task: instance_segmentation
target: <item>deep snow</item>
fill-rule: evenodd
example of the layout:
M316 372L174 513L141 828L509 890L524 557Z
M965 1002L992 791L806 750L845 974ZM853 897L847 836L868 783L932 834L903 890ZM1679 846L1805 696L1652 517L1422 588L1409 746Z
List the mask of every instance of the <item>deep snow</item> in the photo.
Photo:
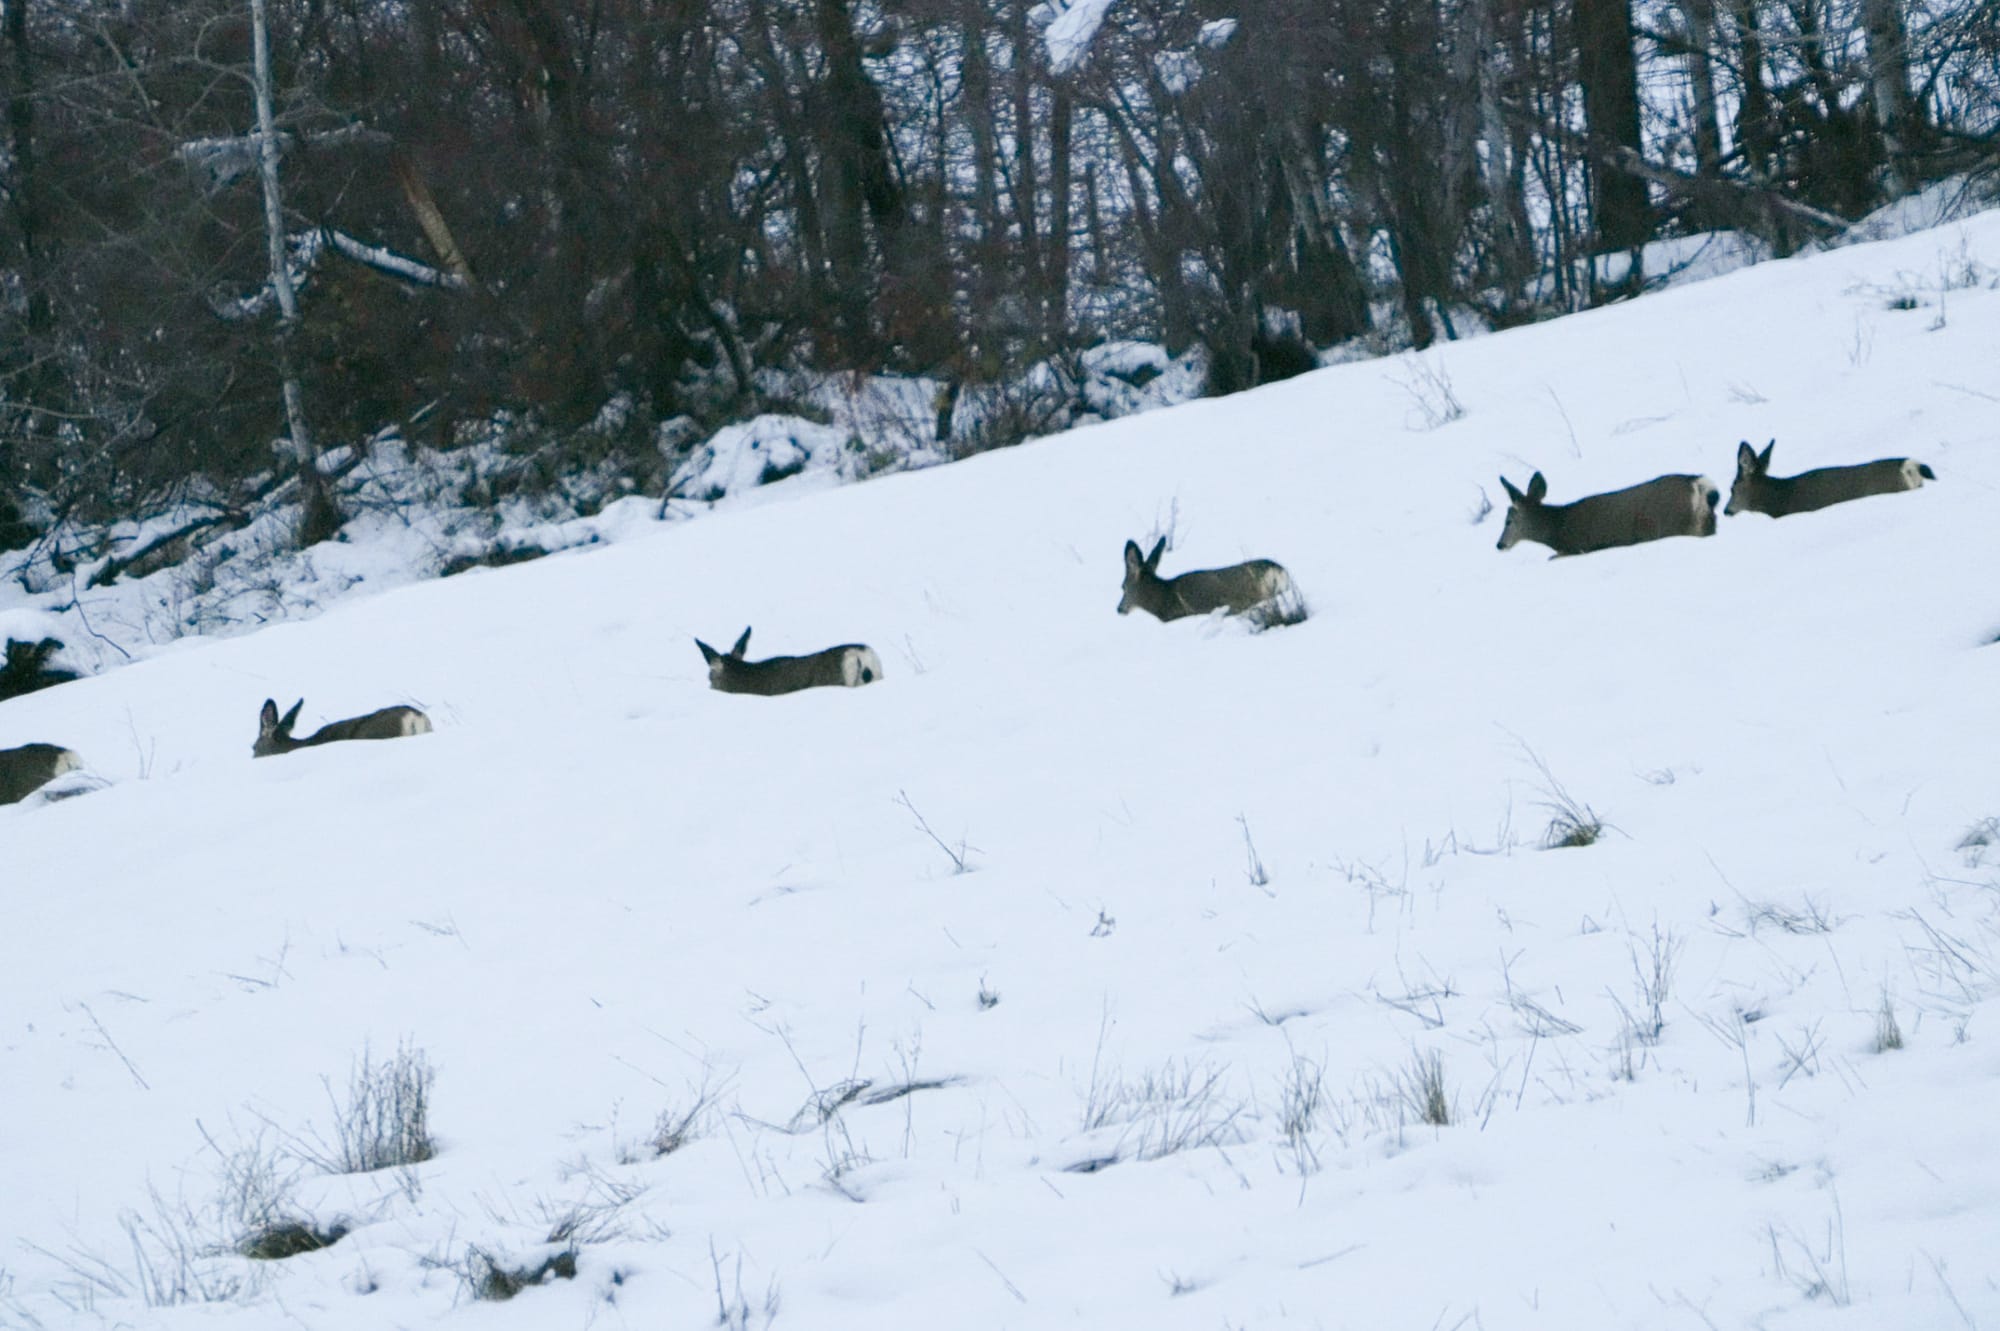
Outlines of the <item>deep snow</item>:
M1399 362L1352 365L927 471L727 511L603 548L401 589L229 641L185 641L119 671L0 705L0 746L49 739L81 750L104 789L1 809L0 1323L37 1326L701 1325L852 1327L2000 1326L2000 1158L1992 1150L2000 856L1960 840L1999 810L2000 570L2000 213L1943 230L1778 264ZM224 1156L255 1142L280 1166L327 1133L353 1059L403 1040L435 1064L436 1160L404 1172L296 1179L294 1207L356 1228L327 1250L269 1265L197 1253L188 1270L245 1286L215 1306L146 1308L136 1256L178 1271L156 1239L184 1209L196 1249L241 1236L215 1203ZM1909 453L1939 474L1918 492L1570 560L1497 552L1499 476L1546 472L1556 502L1682 469L1729 484L1737 441L1777 439L1782 470ZM1288 566L1314 617L1279 631L1115 615L1122 544L1172 520L1165 574L1264 556ZM748 622L761 655L868 641L887 667L882 684L764 699L710 693L692 637L731 640ZM428 709L436 734L251 761L257 705L306 698L301 730L397 701ZM596 1207L576 1275L501 1304L475 1301L460 1273L473 1249L527 1262L575 1206ZM1595 846L1539 850L1553 780L1609 824ZM1457 1121L1417 1123L1395 1088L1434 1051ZM818 1118L811 1105L857 1078L945 1084ZM636 1144L707 1085L699 1139L656 1161ZM1286 1086L1318 1078L1324 1097L1288 1141ZM1673 963L1656 1038L1642 984L1656 954ZM1905 1047L1873 1047L1886 996Z

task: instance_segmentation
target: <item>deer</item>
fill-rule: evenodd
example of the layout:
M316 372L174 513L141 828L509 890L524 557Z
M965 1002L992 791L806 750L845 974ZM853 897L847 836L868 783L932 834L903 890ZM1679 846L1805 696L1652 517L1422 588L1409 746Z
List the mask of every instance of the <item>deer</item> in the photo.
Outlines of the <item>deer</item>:
M1259 558L1223 568L1192 571L1164 580L1156 572L1167 541L1163 535L1143 558L1138 545L1129 539L1124 546L1124 582L1117 613L1123 615L1138 607L1163 622L1223 610L1236 615L1297 596L1290 575L1278 562Z
M752 662L745 657L752 630L747 626L728 653L721 653L699 639L695 640L709 669L710 687L721 692L775 696L815 687L860 687L883 678L881 662L872 647L854 643L833 646L807 656L779 656Z
M260 712L258 737L253 745L253 756L258 758L288 753L298 749L342 741L390 739L430 733L433 727L424 712L411 706L392 706L369 714L330 723L303 739L293 738L292 731L303 705L302 698L280 719L274 700L266 699Z
M1713 481L1703 475L1669 474L1624 489L1593 495L1567 504L1545 505L1547 486L1543 474L1535 472L1524 494L1503 476L1500 481L1511 502L1497 548L1503 552L1524 539L1546 545L1558 556L1579 554L1674 536L1713 536L1717 529L1715 507L1720 495Z
M1742 512L1764 513L1774 518L1816 510L1838 503L1869 496L1914 490L1937 475L1928 465L1909 458L1886 458L1859 464L1813 469L1787 478L1768 474L1775 443L1773 439L1760 454L1745 441L1739 443L1736 478L1725 511L1729 516Z
M32 743L0 751L0 806L15 803L64 774L82 767L81 757L72 750L50 743Z

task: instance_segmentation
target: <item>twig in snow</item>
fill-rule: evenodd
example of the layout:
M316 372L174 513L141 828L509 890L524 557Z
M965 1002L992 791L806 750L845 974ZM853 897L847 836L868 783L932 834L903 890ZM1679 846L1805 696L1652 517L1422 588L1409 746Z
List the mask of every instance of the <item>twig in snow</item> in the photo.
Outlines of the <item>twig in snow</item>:
M994 1273L1000 1280L1005 1287L1021 1304L1025 1305L1029 1302L1021 1291L998 1267L983 1251L975 1248L974 1252Z
M954 875L961 875L973 871L969 861L970 855L983 853L978 848L969 846L962 836L955 848L935 832L921 813L914 805L906 791L899 790L896 802L911 814L918 828L937 845L952 861Z
M133 1063L122 1050L87 1003L79 1001L77 1006L83 1011L103 1041L106 1047L118 1057L140 1088L150 1091L150 1085Z

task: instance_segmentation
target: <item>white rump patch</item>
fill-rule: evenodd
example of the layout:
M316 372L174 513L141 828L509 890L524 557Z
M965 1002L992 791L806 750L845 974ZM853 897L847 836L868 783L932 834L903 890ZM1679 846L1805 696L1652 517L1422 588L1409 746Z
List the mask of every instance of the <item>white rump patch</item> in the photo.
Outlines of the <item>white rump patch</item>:
M1912 490L1920 487L1923 483L1923 478L1921 472L1921 465L1916 459L1904 459L1900 469L1905 489Z
M427 716L420 712L410 712L403 717L400 734L405 737L432 732L432 727Z
M856 687L882 679L882 668L876 653L869 647L861 646L848 649L843 655L842 668L842 683L848 687Z

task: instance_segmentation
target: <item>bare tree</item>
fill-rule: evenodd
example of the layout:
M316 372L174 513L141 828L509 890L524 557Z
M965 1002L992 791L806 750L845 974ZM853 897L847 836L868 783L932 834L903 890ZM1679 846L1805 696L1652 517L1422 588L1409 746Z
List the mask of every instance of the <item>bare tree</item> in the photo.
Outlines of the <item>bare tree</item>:
M258 161L271 284L280 312L279 341L282 393L291 449L305 501L299 534L301 546L328 538L343 522L318 466L318 453L306 413L293 350L299 323L298 303L292 279L279 177L279 150L273 112L269 39L265 0L249 0L252 27L253 83L257 120Z
M1217 393L1310 368L1318 350L1365 333L1418 345L1602 300L1595 254L1637 250L1661 228L1737 226L1787 250L1945 172L1992 170L2000 71L2000 7L1887 0L1119 0L1060 70L1046 48L1045 9L1026 0L293 0L0 0L0 290L0 469L0 486L37 514L128 512L200 475L214 504L235 512L257 487L321 480L314 441L364 437L391 422L440 444L505 413L525 484L583 469L650 487L670 471L654 426L685 414L705 428L766 406L774 369L936 374L936 435L963 444L960 385L996 385L1019 412L982 414L991 442L1056 428L1090 407L1073 374L1093 343L1130 337L1204 355ZM283 402L290 456L283 481L270 478L273 404ZM615 430L579 431L614 395L627 405Z
M1722 140L1714 65L1716 30L1715 0L1681 0L1682 52L1687 64L1694 124L1693 142L1696 175L1707 180L1720 179L1722 165Z
M1653 225L1646 182L1618 163L1618 148L1643 151L1631 0L1574 0L1575 41L1578 54L1578 77L1593 154L1591 205L1598 252L1632 251L1636 262L1622 286L1628 288L1639 278L1635 251L1653 237Z
M1883 139L1887 167L1886 189L1891 198L1903 196L1913 188L1910 157L1922 130L1911 93L1907 28L1901 0L1864 0L1863 15L1871 96L1876 120Z
M1473 65L1470 77L1477 90L1478 131L1475 153L1482 179L1488 236L1487 275L1499 294L1493 310L1495 321L1504 325L1528 317L1527 285L1534 273L1533 232L1525 195L1527 145L1517 124L1510 124L1504 108L1514 94L1509 87L1523 76L1521 17L1517 6L1503 5L1502 0L1470 0L1466 14L1468 28L1464 59Z

